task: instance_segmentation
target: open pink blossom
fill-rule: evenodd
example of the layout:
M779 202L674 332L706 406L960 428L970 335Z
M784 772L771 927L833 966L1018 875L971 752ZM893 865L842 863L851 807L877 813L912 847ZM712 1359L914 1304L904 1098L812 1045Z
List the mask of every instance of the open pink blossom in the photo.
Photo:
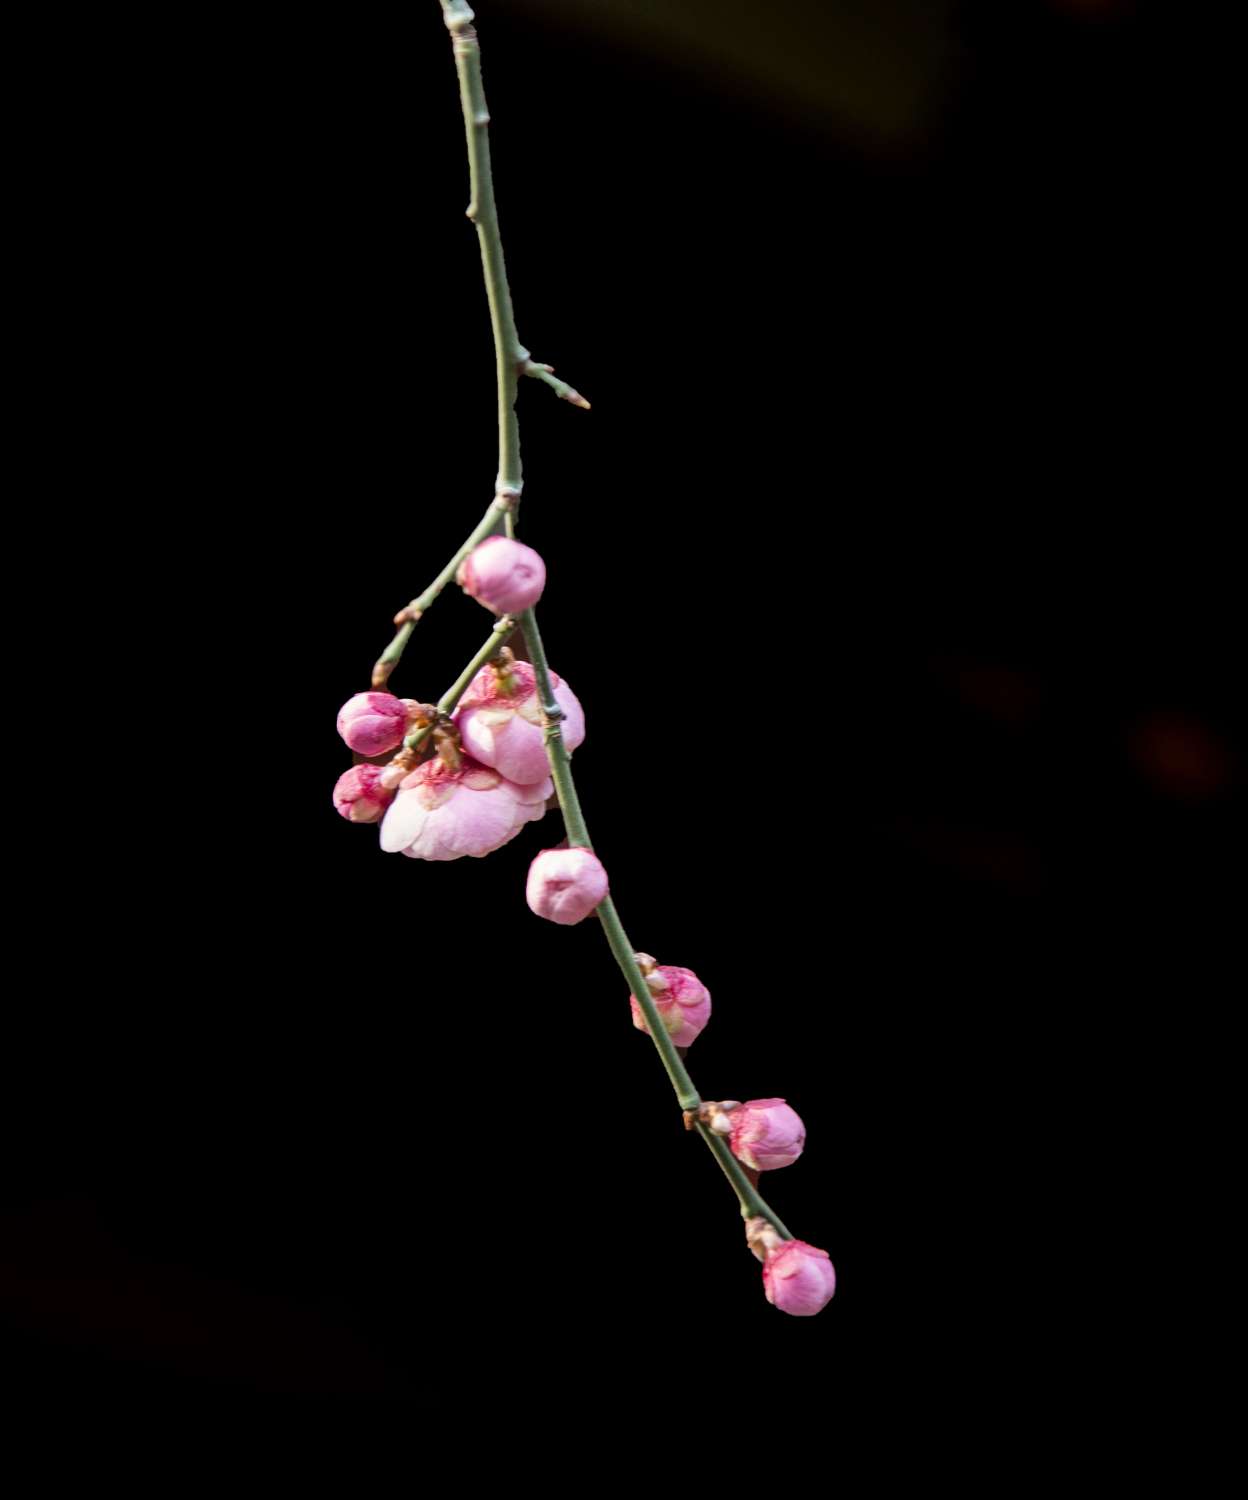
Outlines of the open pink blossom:
M783 1241L768 1252L763 1268L764 1289L768 1301L786 1313L798 1316L816 1315L833 1298L836 1282L835 1270L827 1253L799 1240Z
M382 768L367 764L355 765L340 776L334 788L333 799L335 807L343 817L357 823L379 822L395 793L381 785Z
M573 925L591 914L607 895L608 879L604 867L590 850L580 847L543 850L532 862L526 886L526 897L529 907L535 914L562 925Z
M657 965L646 955L638 955L655 1005L666 1029L674 1044L679 1047L688 1046L703 1030L711 1014L711 996L692 971L678 966ZM648 1034L649 1030L643 1011L635 996L629 995L634 1025Z
M408 711L405 702L386 692L369 691L354 695L340 710L337 721L338 732L353 751L366 756L378 756L388 753L399 745L407 732Z
M535 550L511 538L495 535L480 542L461 564L457 574L457 581L464 591L497 614L517 614L538 602L544 588L546 573L544 561Z
M381 847L388 852L401 852L409 857L438 861L484 856L508 842L527 823L541 817L552 788L551 782L520 786L502 777L498 772L463 756L458 770L449 769L437 756L419 765L401 781L399 791L381 826Z
M511 662L502 680L492 666L479 671L461 700L455 719L465 749L477 760L500 771L507 779L523 784L543 780L549 773L535 673L529 662ZM549 675L555 697L564 715L560 728L564 745L570 752L579 746L585 738L584 712L568 685L553 672Z
M727 1117L730 1124L730 1145L734 1154L749 1167L758 1170L773 1170L793 1163L801 1155L805 1140L805 1126L795 1111L783 1099L773 1098L748 1101L729 1112Z

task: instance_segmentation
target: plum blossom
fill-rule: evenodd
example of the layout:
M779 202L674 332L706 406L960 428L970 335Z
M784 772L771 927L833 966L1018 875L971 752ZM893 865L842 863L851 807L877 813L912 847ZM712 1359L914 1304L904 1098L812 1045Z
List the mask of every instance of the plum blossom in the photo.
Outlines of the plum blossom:
M553 784L549 781L522 786L505 779L496 771L462 755L456 768L449 767L439 756L424 762L403 778L397 795L381 826L381 847L388 852L401 852L411 858L445 861L467 856L480 858L507 843L526 823L541 818Z
M488 665L476 675L460 702L455 721L465 750L483 764L492 766L508 779L523 784L544 780L549 771L542 726L542 716L534 669L529 663L516 661L501 672ZM554 695L564 715L560 728L565 747L573 752L585 738L584 710L568 685L552 671L550 680Z

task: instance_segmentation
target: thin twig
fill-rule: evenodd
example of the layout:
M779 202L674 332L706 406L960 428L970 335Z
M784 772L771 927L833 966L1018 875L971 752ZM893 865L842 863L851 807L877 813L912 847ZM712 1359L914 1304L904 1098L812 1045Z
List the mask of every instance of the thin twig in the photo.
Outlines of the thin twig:
M438 716L445 717L452 713L476 675L502 648L516 627L516 621L510 616L503 616L498 620L489 636L462 672L454 685L443 694L436 705ZM408 750L418 749L436 725L431 722L415 729L404 738L403 747Z
M514 507L519 495L501 489L481 520L431 584L396 615L395 622L400 629L374 666L371 680L374 689L385 689L390 676L400 659L417 622L455 576L462 561L481 541L498 530L508 510Z

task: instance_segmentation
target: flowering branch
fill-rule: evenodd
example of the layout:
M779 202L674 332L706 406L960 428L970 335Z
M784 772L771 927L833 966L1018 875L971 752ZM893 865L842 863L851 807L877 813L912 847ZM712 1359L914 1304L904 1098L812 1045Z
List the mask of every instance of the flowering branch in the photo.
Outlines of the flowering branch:
M544 737L555 788L571 845L593 850L560 726L562 712L549 685L549 668L533 608L520 615L521 629L536 676L544 724ZM609 894L597 905L597 914L616 962L639 1004L681 1108L695 1113L703 1103L690 1075L659 1014L645 977ZM744 1217L762 1217L774 1225L783 1239L794 1238L760 1195L720 1136L698 1121L696 1128L713 1153L737 1193ZM509 535L515 530L508 517Z
M488 138L489 115L485 100L474 14L464 0L441 0L445 23L452 34L470 162L471 203L467 213L478 231L495 342L500 416L499 481L521 482L515 370L540 377L556 388L557 394L587 409L589 405L575 390L552 378L550 367L535 364L519 342L506 272L493 185ZM593 850L561 730L563 712L555 698L535 612L532 607L520 614L520 626L536 676L546 748L555 789L571 846ZM682 1110L697 1111L702 1100L659 1014L612 899L608 894L596 909L613 955L638 1002ZM699 1122L697 1128L736 1190L744 1214L767 1219L785 1240L794 1238L759 1194L721 1137ZM504 520L508 537L515 536L515 516L509 512Z
M395 619L401 628L374 671L374 688L383 686L421 614L452 578L500 617L489 638L435 708L379 692L356 695L339 715L339 730L354 749L403 747L383 772L371 765L353 767L334 790L339 811L354 821L379 821L383 848L434 861L489 853L543 814L552 785L563 815L569 847L542 851L530 867L526 896L535 914L569 925L595 912L630 992L635 1026L649 1032L689 1127L699 1133L737 1193L750 1248L763 1263L766 1295L785 1311L803 1315L818 1312L832 1296L836 1277L826 1253L794 1238L757 1190L757 1172L790 1164L801 1153L806 1132L795 1112L781 1099L709 1102L700 1098L682 1054L710 1017L710 996L694 974L635 952L608 891L607 873L594 853L571 767L571 754L584 736L584 721L578 700L549 667L534 608L546 580L543 560L516 539L516 515L522 484L516 399L519 374L537 377L571 403L587 409L590 403L531 356L519 341L505 267L491 172L486 108L473 12L464 0L441 0L444 22L452 37L467 141L471 188L468 216L477 230L494 337L498 392L499 464L495 500L473 533L432 585ZM527 648L527 664L497 654L518 622ZM438 750L431 760L418 758L431 735Z

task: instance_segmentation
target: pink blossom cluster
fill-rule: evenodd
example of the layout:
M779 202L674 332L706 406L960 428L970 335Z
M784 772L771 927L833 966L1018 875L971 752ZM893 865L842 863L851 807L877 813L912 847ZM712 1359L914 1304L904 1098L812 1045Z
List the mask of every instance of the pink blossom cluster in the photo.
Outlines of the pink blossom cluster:
M338 712L337 730L360 761L341 775L333 791L336 810L351 822L380 823L381 849L432 862L486 856L516 837L525 825L542 818L553 790L546 745L546 718L557 716L563 744L570 753L585 740L585 716L576 695L556 674L549 674L555 705L542 706L534 668L503 650L475 675L449 718L434 707L377 690L355 694ZM732 1154L752 1173L779 1169L799 1159L805 1143L804 1123L784 1099L768 1098L701 1104L696 1122L727 1141ZM835 1273L827 1253L798 1240L785 1239L765 1218L747 1221L747 1242L764 1265L764 1294L780 1310L803 1317L819 1312L834 1295ZM559 925L577 924L596 911L608 896L608 874L591 848L575 845L543 850L531 861L524 894L532 912ZM692 970L633 955L645 984L645 1000L629 994L633 1025L647 1034L656 1020L674 1047L688 1048L711 1019L711 995ZM501 616L529 609L541 594L546 572L540 555L508 538L490 537L469 555L456 576L467 593ZM372 762L396 752L384 766Z
M337 731L357 756L372 759L398 752L387 765L356 764L339 778L332 797L337 811L351 822L379 822L382 850L433 861L486 856L514 838L527 823L542 818L552 791L544 733L545 717L534 668L505 651L473 677L450 720L425 737L421 751L405 746L414 729L432 730L440 717L437 709L378 690L355 694L338 712ZM533 860L526 887L527 903L536 914L565 925L581 921L597 908L607 893L607 874L593 852L579 847L545 850ZM466 591L497 613L513 613L532 606L544 585L545 567L538 553L508 538L490 537L461 564L458 577ZM572 753L585 739L585 714L573 690L553 671L549 675L564 747Z
M434 754L436 734L425 739L423 752L400 748L417 727L432 727L438 710L379 690L355 694L338 713L338 731L350 749L362 757L380 757L399 751L387 765L357 764L340 777L332 795L337 811L352 822L379 822L383 850L435 861L486 856L514 838L526 824L542 817L552 790L544 739L544 717L533 667L504 654L473 677L448 725L440 726L441 744ZM508 608L517 608L522 583L545 571L533 549L520 549L538 560L506 554L511 573L499 567L495 547L474 571L483 542L460 571L494 601L510 576L512 588L505 601ZM552 880L548 863L539 855L529 879L529 905L558 921L580 920L567 914L578 904L585 916L605 895L605 872L597 898L587 906L580 885L574 901L567 871ZM567 750L575 750L585 738L584 713L574 692L553 672L549 680L561 717L561 736ZM553 851L567 863L572 851ZM552 905L556 887L566 893ZM544 877L546 895L538 889Z

